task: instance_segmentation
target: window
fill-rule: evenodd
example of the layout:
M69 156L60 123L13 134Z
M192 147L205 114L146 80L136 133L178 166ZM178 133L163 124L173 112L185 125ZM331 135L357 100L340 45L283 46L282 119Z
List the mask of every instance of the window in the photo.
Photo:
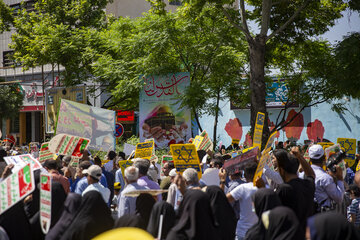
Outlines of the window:
M16 15L18 14L16 13L22 9L24 9L28 12L30 12L34 11L34 7L35 1L25 1L25 2L13 4L8 6L13 9L13 14Z
M173 5L180 6L182 5L181 0L169 0L169 5Z

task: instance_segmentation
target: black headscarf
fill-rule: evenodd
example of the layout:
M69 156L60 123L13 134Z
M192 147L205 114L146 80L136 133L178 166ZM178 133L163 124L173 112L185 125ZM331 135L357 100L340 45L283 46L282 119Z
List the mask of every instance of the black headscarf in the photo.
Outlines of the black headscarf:
M31 230L29 222L24 210L24 206L22 201L20 201L13 206L5 212L0 215L0 225L6 232L10 239L31 239Z
M150 218L147 228L147 232L151 233L155 238L158 236L158 232L160 221L160 215L163 215L163 222L161 235L161 239L166 239L166 237L171 228L175 225L175 218L176 218L174 209L172 205L164 201L161 201L156 203L153 207Z
M51 188L51 223L50 228L51 228L56 224L59 219L61 215L63 210L63 206L67 195L66 194L64 189L61 184L61 183L54 181L52 181ZM45 235L43 233L41 229L40 222L40 212L38 211L30 220L31 228L33 239L35 239L39 240L44 239Z
M297 240L301 240L301 234L299 234L299 222L293 210L288 207L280 206L270 210L269 216L269 223L268 227L266 231L266 239L273 240L290 240L288 239Z
M61 216L57 223L52 227L48 233L45 238L47 240L57 240L61 238L61 237L64 233L75 217L81 204L81 195L73 193L69 193L66 199L64 204L64 208Z
M91 239L99 234L108 230L113 227L113 221L110 210L107 206L99 192L94 190L86 193L82 198L81 204L79 208L78 213L75 218L70 225L64 235L61 239L72 240L86 240Z
M200 190L194 190L188 189L184 195L183 199L179 207L179 220L177 224L172 228L168 234L167 239L170 240L177 239L200 240L215 240L220 238L217 235L214 224L212 211L210 205L210 199L205 193Z
M324 213L318 214L309 218L307 222L310 229L311 240L325 240L329 239L334 240L345 240L360 239L360 234L359 230L346 220L344 216L338 213L332 212L328 212Z
M208 186L206 189L206 193L210 199L210 203L212 211L214 218L214 224L218 233L219 239L226 240L231 240L235 239L235 233L236 229L237 221L234 211L227 199L223 191L217 186Z
M261 220L261 216L264 211L270 210L278 206L281 206L281 201L277 194L271 189L261 188L253 195L255 211L257 215L259 220L258 220L257 224L253 225L247 232L245 238L249 240L256 239L258 240L265 239L265 232L266 232L263 224Z
M141 194L137 197L136 202L136 214L140 216L141 218L141 224L140 228L146 230L150 218L151 212L153 207L156 202L154 198L149 194Z
M141 217L138 215L133 215L127 214L122 216L115 221L114 228L130 227L141 228Z

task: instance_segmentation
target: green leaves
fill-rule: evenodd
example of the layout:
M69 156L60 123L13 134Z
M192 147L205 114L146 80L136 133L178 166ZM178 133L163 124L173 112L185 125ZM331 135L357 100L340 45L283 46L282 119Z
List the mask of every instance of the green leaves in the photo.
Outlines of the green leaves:
M4 119L13 117L17 116L19 110L22 105L24 96L21 91L20 86L17 84L11 84L5 85L1 84L0 87L0 114ZM5 81L2 79L0 79L0 83Z

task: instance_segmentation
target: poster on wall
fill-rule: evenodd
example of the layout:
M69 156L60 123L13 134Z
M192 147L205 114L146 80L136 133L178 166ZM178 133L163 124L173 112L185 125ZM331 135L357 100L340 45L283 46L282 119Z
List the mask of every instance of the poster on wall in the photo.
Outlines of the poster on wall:
M180 107L179 96L184 93L185 89L190 83L190 77L189 73L177 73L161 76L156 76L142 77L144 82L144 88L140 91L139 118L140 141L143 141L148 138L154 138L156 147L161 148L168 147L172 144L176 144L185 143L191 136L191 113L189 109L183 108Z
M103 151L114 150L116 141L114 133L115 131L115 112L110 110L90 106L67 100L62 99L58 115L56 130L56 134L66 134L78 136L89 139L90 143L89 148Z

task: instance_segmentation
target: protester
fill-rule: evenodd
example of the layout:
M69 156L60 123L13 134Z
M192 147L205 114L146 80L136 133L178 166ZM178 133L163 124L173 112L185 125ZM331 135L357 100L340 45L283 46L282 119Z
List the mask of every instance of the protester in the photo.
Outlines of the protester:
M71 156L67 155L62 158L62 167L61 171L63 172L65 177L73 179L74 178L76 173L76 169L74 167L70 166L71 158Z
M253 200L256 215L258 216L258 222L249 229L246 234L244 239L247 240L265 240L266 238L266 231L261 219L262 214L266 211L270 210L276 207L281 206L281 202L280 199L276 193L271 189L262 188L257 190L257 191L253 196L254 202Z
M160 188L159 184L149 179L149 178L147 175L150 165L150 161L146 159L142 159L138 158L133 160L134 162L134 166L138 168L139 170L139 177L137 181L138 185L146 187L150 189L160 189ZM160 201L162 200L162 196L160 193L158 196L158 200Z
M227 200L226 196L220 187L216 186L206 186L206 193L210 199L210 204L212 211L214 219L214 223L215 227L218 232L219 240L234 240L235 236L235 232L237 223L237 219L233 210L231 206Z
M241 179L242 175L242 171L239 171L229 176L230 180L228 183L228 187L225 186L225 191L224 191L226 194L231 192L233 190L238 186L244 183L246 183ZM235 201L230 203L234 211L236 218L239 219L240 217L239 213L240 211L240 204L239 200Z
M44 168L49 172L51 176L53 181L56 181L60 183L63 187L66 193L69 193L70 191L70 184L67 178L60 174L58 170L57 162L54 160L47 160L44 164Z
M114 196L114 176L111 172L107 171L106 171L104 167L101 167L102 164L100 159L97 155L94 159L94 164L100 166L102 170L102 174L105 176L107 184L107 188L111 191L110 192L109 207L111 204L111 202Z
M305 239L298 233L299 223L294 211L287 207L282 206L278 206L271 210L264 212L261 217L264 226L266 230L265 239L278 240L301 240Z
M353 184L349 186L350 197L352 201L351 202L350 206L348 208L347 215L348 221L352 223L359 229L360 229L360 189L357 185Z
M359 230L346 220L346 219L343 215L333 212L327 212L323 213L317 214L311 217L307 221L307 228L306 233L307 239L316 240L351 240L360 239L360 234Z
M191 168L187 168L183 173L182 175L185 181L186 185L188 189L196 188L200 189L200 187L201 187L199 182L198 173L195 169Z
M198 240L215 240L220 239L215 229L212 212L211 210L209 197L200 190L192 189L187 190L181 203L179 208L178 221L176 225L171 229L167 236L167 240L179 239Z
M125 183L124 178L122 173L122 169L120 168L116 170L115 175L115 182L119 182L121 186L120 192L121 191L125 188Z
M7 165L4 159L4 157L8 156L7 155L6 151L1 147L0 148L0 176L1 176L4 170Z
M160 189L166 190L167 188L168 190L172 182L171 181L171 177L169 175L170 171L175 168L174 163L172 162L166 162L163 166L162 171L165 177L161 180L160 187ZM167 193L163 193L162 196L163 199L167 199Z
M91 239L99 234L108 230L113 227L113 220L111 216L111 213L107 205L104 201L100 193L96 191L90 191L83 195L80 207L78 208L78 212L76 216L68 227L62 239L73 240L87 240Z
M125 188L120 194L120 196L118 206L118 216L119 218L125 215L130 214L134 214L136 209L136 197L125 196L126 193L129 192L140 189L147 189L147 187L141 186L137 183L139 176L139 169L135 167L127 167L124 172L125 178L125 180L127 184Z
M81 199L82 199L81 195L73 193L69 193L64 203L64 206L62 214L60 218L56 224L50 229L45 238L47 240L60 240L75 217L79 208L81 204Z
M110 190L99 183L102 173L102 169L97 165L92 165L87 169L83 170L83 174L86 176L88 183L88 187L82 192L82 196L83 196L88 192L92 191L96 191L100 193L102 196L105 203L108 203L110 199Z
M117 165L116 158L116 153L113 151L109 151L109 153L107 155L107 159L109 160L108 162L104 164L104 167L107 172L111 172L115 167L116 163Z
M240 206L239 220L237 221L236 234L238 240L242 240L245 236L245 235L249 228L253 226L258 220L257 216L252 210L252 202L251 198L255 193L257 191L257 187L253 185L253 179L258 165L254 162L250 162L246 164L244 172L247 183L242 184L237 187L226 195L227 198L230 203L239 200ZM224 170L219 172L220 182L221 185L225 185L226 173Z
M167 200L166 201L174 207L176 202L176 193L178 190L176 183L175 184L174 180L177 174L176 171L175 167L174 169L173 169L169 172L169 176L171 181L171 184L168 190L167 196Z
M147 228L147 231L151 234L152 234L154 238L158 238L158 234L161 216L162 216L162 228L161 235L159 240L166 239L167 235L170 230L175 224L175 213L174 209L172 205L164 201L160 201L155 203L152 209L152 210Z
M136 200L136 212L135 210L136 215L140 216L140 221L139 223L141 228L145 230L147 229L147 225L148 225L152 209L156 201L155 200L150 194L143 193L139 195Z
M341 204L345 191L341 167L336 166L336 172L334 173L330 170L327 174L322 167L325 165L325 158L324 151L321 145L314 145L309 148L309 152L310 160L313 164L311 166L315 173L315 195L316 211L318 212L331 210L335 210L335 203Z
M92 166L91 162L87 161L82 161L79 166L78 177L79 181L75 182L75 190L74 192L78 194L82 194L84 190L88 187L88 182L87 178L84 174L84 171ZM105 176L101 173L100 183L105 187L107 187L107 184Z

